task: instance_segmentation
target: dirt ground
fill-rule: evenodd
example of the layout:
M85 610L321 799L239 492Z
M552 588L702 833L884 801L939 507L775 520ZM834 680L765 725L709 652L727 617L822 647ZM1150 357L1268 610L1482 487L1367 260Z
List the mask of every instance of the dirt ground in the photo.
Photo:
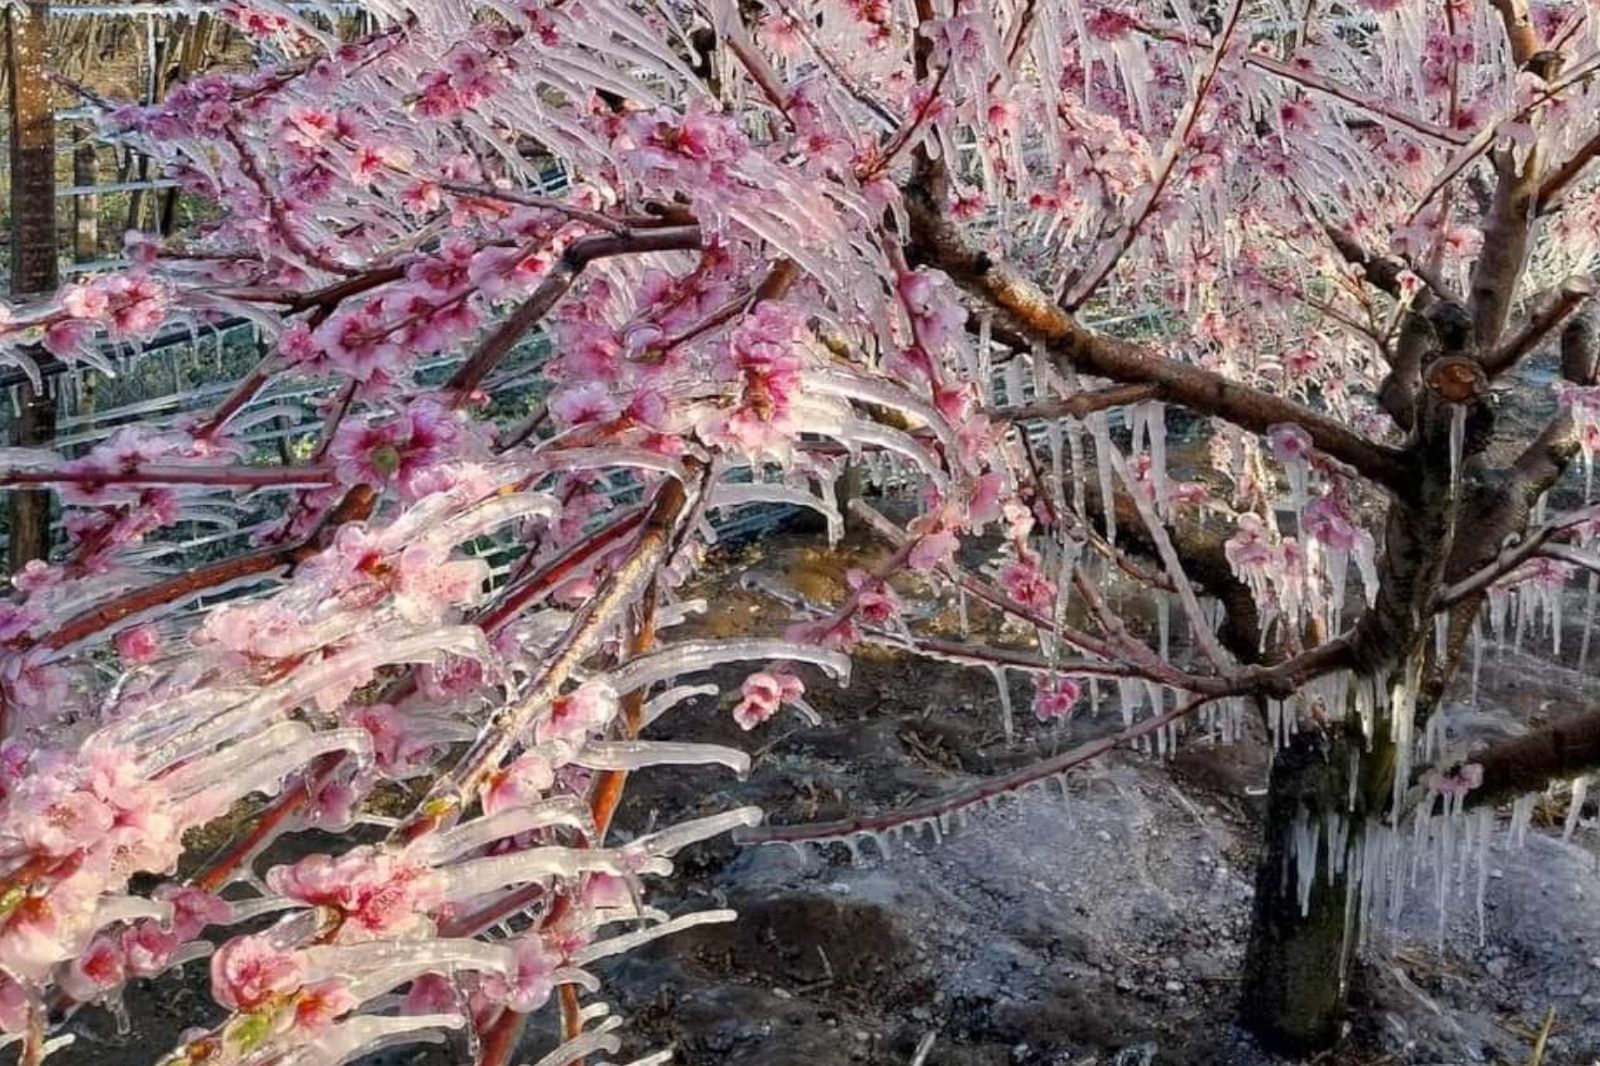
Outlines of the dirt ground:
M739 847L719 839L687 852L652 901L674 913L730 904L742 914L737 924L695 929L599 967L614 1005L628 1019L626 1053L673 1046L685 1066L879 1066L1283 1066L1233 1025L1268 757L1261 738L1225 748L1197 738L1172 760L1122 752L1072 775L1065 796L1054 786L979 809L951 836L853 860L844 848ZM1543 808L1523 850L1497 843L1490 858L1483 943L1470 899L1450 911L1442 944L1425 876L1402 922L1360 964L1348 1039L1319 1066L1524 1064L1550 1011L1544 1066L1600 1062L1600 902L1592 826L1561 842L1562 803ZM756 756L746 781L716 770L635 775L617 823L622 839L669 820L755 802L780 824L891 810L1049 755L1121 725L1114 709L1045 727L1028 715L1025 684L1014 683L1019 735L1005 744L995 683L986 673L885 655L863 656L847 690L806 674L820 727L787 713L746 735L727 713L732 696L695 700L659 724L663 736L742 745ZM203 967L130 989L126 1035L101 1011L81 1015L79 1042L51 1060L66 1066L131 1066L156 1060L185 1026L210 1021ZM1477 706L1451 705L1451 732L1476 736L1521 728L1600 690L1576 671L1510 652L1487 660ZM677 636L759 631L782 610L735 580L748 570L784 575L826 598L849 558L821 557L797 540L773 538L730 559L728 571L708 586L712 609ZM389 1051L369 1063L465 1062L466 1048L449 1046ZM518 1062L536 1062L554 1036L534 1025ZM743 671L717 676L731 694Z

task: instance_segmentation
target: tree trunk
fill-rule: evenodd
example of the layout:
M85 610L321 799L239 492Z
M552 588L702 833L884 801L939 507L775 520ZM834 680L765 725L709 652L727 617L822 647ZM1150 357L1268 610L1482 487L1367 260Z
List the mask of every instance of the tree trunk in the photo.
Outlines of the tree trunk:
M1275 755L1271 774L1263 856L1257 870L1251 934L1245 965L1241 1014L1246 1025L1270 1048L1296 1056L1328 1047L1337 1040L1345 1012L1354 921L1346 927L1348 877L1330 877L1327 825L1328 816L1348 818L1349 741L1303 731ZM1315 881L1303 912L1294 835L1298 824L1314 825L1318 832Z
M12 223L11 290L14 297L52 293L58 285L54 117L52 96L48 80L48 0L32 0L23 11L15 3L7 9L7 70L10 89L10 153L12 172L10 211ZM9 563L13 572L32 559L49 555L51 497L47 490L12 490L10 505ZM21 447L48 444L55 435L55 396L41 395L24 383L14 441Z

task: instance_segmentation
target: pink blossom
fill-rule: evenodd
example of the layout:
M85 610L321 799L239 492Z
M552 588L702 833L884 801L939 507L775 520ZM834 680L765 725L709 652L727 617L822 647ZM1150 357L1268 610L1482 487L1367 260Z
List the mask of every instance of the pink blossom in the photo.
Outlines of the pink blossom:
M26 990L16 981L0 973L0 1032L18 1034L26 1031L31 1011L31 1003Z
M1483 780L1483 769L1480 764L1471 763L1455 767L1445 771L1436 771L1429 774L1426 780L1426 787L1431 791L1451 799L1459 800L1475 789L1481 787Z
M482 993L490 1002L499 1003L518 1013L529 1013L543 1006L548 1000L554 989L552 976L561 963L561 956L548 950L536 932L516 940L512 946L515 959L515 972L506 978L494 973L485 974L480 985Z
M578 745L591 733L604 727L617 712L617 697L615 692L602 681L590 680L552 702L549 714L535 726L536 739L541 744L558 740Z
M77 1000L87 1002L96 999L104 992L120 985L125 978L126 960L121 944L108 936L102 935L96 937L65 969L59 978L62 989Z
M1062 675L1052 675L1035 680L1034 710L1040 721L1046 721L1068 717L1080 698L1082 689L1076 680Z
M1053 608L1056 597L1056 585L1043 575L1035 559L1024 558L1005 567L999 575L1002 586L1013 600L1039 613L1049 613Z
M796 675L780 669L753 673L746 678L741 687L741 699L733 711L735 721L743 729L748 731L770 719L784 703L792 703L800 699L806 690L803 683Z
M95 332L94 323L85 320L70 319L55 322L47 328L41 342L47 352L65 361L76 361L86 353Z
M959 545L959 540L953 530L936 526L919 536L912 548L908 558L908 564L913 571L928 572L952 562Z
M902 605L898 596L885 580L874 576L859 568L849 568L845 575L846 584L856 595L856 608L861 617L874 624L882 625L898 614Z
M617 396L604 385L597 382L591 382L560 390L550 399L549 412L561 425L577 425L610 422L620 413L622 406Z
M119 655L125 664L136 665L152 662L159 656L160 643L154 627L148 624L140 624L121 631L117 635L114 642Z
M271 999L298 989L303 981L301 964L293 953L274 946L266 934L238 937L222 945L211 959L211 983L213 998L224 1007L236 1011L250 1011L265 1004Z
M343 943L403 936L427 922L427 914L443 900L438 875L396 854L364 847L338 857L314 854L292 865L275 867L267 873L267 884L280 895L314 905L332 907L344 916L339 935Z
M294 1026L308 1036L315 1037L325 1033L336 1019L350 1012L360 1005L360 1001L349 990L345 982L335 977L301 987L295 1003Z
M135 977L153 976L165 970L183 942L176 932L164 929L156 921L145 921L136 924L123 934L122 943L128 975Z
M529 752L520 756L501 772L494 776L482 799L485 814L494 814L514 807L525 806L542 799L555 784L555 775L548 758Z
M1282 462L1303 462L1308 460L1313 452L1313 444L1310 435L1300 426L1286 423L1270 426L1267 431L1269 445L1274 455Z
M967 312L951 284L943 275L927 270L902 275L899 281L899 294L912 319L918 341L924 348L935 351L943 350L965 325Z
M401 1013L406 1015L451 1013L457 1009L457 998L454 987L450 979L440 974L426 973L413 980L403 1000Z
M969 502L967 528L973 532L978 532L996 520L1001 516L1001 504L1008 483L1002 474L992 471L982 475L975 480L972 496Z

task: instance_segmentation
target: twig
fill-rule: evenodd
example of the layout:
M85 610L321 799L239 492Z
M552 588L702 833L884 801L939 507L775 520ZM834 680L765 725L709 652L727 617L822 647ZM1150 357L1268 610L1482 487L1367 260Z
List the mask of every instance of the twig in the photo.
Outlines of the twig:
M1155 732L1195 712L1215 697L1202 696L1162 714L1153 716L1115 734L1080 745L1064 753L946 796L883 814L799 825L746 827L734 831L734 841L744 845L825 841L865 832L886 830L909 823L940 818L998 795L1016 791L1099 757L1127 743Z
M1552 1005L1547 1008L1543 1023L1534 1044L1533 1050L1528 1062L1528 1066L1542 1066L1548 1039L1556 1016L1555 1007Z

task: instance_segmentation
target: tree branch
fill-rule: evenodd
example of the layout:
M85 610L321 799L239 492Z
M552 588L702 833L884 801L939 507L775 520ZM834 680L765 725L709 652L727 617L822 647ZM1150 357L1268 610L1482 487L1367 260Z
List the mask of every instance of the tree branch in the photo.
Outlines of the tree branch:
M1474 763L1483 769L1482 784L1467 794L1466 803L1472 805L1499 801L1523 794L1541 791L1554 781L1569 780L1600 767L1600 707L1573 715L1534 732L1497 742L1489 747L1464 757L1457 763Z
M446 387L460 397L466 397L481 384L483 379L562 298L588 264L597 259L618 255L695 249L701 247L702 233L697 223L622 235L611 234L580 238L567 248L549 274L517 309L496 328L458 369Z
M917 260L942 269L960 286L986 300L1008 317L1013 327L1040 342L1056 357L1079 370L1126 384L1154 385L1158 397L1260 433L1278 423L1296 423L1307 431L1318 449L1387 488L1405 486L1407 464L1402 453L1357 434L1338 421L1288 399L1249 388L1212 371L1156 356L1142 346L1097 334L1080 326L1037 286L986 253L972 248L917 190L907 189L904 194L912 228L910 254Z
M1012 422L1055 419L1066 417L1081 419L1092 413L1114 407L1139 403L1154 398L1158 390L1152 384L1113 386L1097 390L1082 391L1069 396L1042 400L1023 406L996 409L990 413L994 418Z
M1600 132L1579 147L1569 159L1546 176L1539 189L1536 207L1541 214L1549 210L1563 194L1580 176L1587 167L1600 153Z
M1514 62L1520 69L1540 50L1539 38L1530 18L1527 0L1492 0L1492 4L1502 19Z
M1514 335L1499 347L1484 355L1482 363L1486 374L1492 377L1509 369L1536 347L1545 336L1558 327L1576 310L1597 291L1596 283L1587 276L1575 276L1564 281L1542 306L1534 309L1526 322Z

